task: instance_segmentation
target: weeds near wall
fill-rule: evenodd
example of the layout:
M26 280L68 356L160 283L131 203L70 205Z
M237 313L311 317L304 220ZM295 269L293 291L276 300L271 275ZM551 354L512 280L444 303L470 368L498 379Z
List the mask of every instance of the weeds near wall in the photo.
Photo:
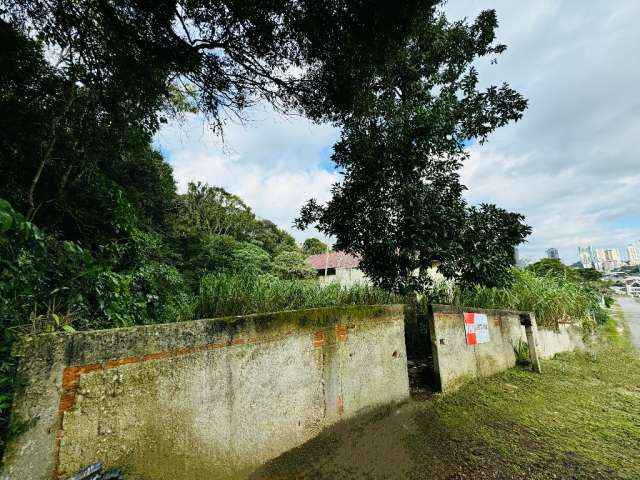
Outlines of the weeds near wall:
M454 304L463 306L496 309L504 309L528 311L534 312L538 325L556 328L559 322L568 322L572 321L605 323L609 318L607 313L600 305L601 296L598 290L585 283L554 275L540 275L528 270L514 269L513 274L514 280L510 288L490 288L479 286L466 289L457 289L454 298Z
M349 287L344 287L337 284L322 286L315 280L284 280L272 275L244 275L208 274L202 280L195 304L195 318L215 317L311 308L358 304L359 305L403 303L405 297L365 284L359 284Z
M514 351L516 358L516 364L519 365L526 366L530 364L530 356L529 347L528 343L519 338L518 345L514 347Z

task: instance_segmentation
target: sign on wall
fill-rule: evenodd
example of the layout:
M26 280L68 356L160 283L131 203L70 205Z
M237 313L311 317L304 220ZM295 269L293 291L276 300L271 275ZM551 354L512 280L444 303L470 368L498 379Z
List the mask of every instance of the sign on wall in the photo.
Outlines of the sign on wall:
M468 345L473 345L490 342L490 336L488 324L488 319L486 314L470 312L464 312L464 318L466 341Z

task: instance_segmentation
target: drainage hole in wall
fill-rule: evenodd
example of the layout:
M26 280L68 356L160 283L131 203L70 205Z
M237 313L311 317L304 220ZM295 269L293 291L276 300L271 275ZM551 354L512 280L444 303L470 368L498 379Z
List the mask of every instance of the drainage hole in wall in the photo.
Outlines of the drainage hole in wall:
M397 358L398 356L398 351L394 351L392 355L393 358Z

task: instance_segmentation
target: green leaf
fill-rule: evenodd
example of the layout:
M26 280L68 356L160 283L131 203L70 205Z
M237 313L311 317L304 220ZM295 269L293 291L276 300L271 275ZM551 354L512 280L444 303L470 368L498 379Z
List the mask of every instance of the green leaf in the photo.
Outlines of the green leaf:
M8 202L0 197L0 211L7 212L12 212L13 210L9 202Z
M71 334L76 332L76 330L70 325L65 325L62 327L64 332Z
M11 227L13 223L13 216L9 213L0 210L0 232L4 232L8 231Z

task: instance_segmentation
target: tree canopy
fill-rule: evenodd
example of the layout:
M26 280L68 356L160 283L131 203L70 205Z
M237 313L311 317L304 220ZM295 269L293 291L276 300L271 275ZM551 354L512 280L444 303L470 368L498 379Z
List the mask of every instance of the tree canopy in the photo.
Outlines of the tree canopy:
M316 238L306 238L302 245L302 250L304 254L308 256L326 253L329 249L329 246L320 240Z
M73 66L83 81L99 89L109 103L132 109L128 113L145 119L149 129L158 126L157 109L177 93L182 98L190 98L202 110L208 113L214 125L222 127L226 113L238 114L257 101L266 101L280 108L301 110L314 119L343 117L351 112L356 94L372 85L379 70L384 68L397 43L402 43L415 26L430 20L439 1L407 1L397 5L382 1L294 0L274 0L267 2L234 2L214 0L178 0L157 2L78 0L10 0L4 14L23 29L35 32L59 51L62 66Z
M596 282L600 281L603 275L602 273L592 268L585 269L583 268L572 268L567 266L558 259L545 258L527 266L526 269L531 271L540 276L548 275L553 276L567 278L575 281Z
M472 23L448 21L445 16L431 11L429 16L410 30L394 48L383 68L377 71L376 81L357 95L357 108L344 120L341 139L334 147L332 158L344 175L344 179L333 187L331 200L323 206L312 199L303 209L297 223L302 228L316 222L320 230L337 238L335 248L362 255L363 270L379 284L397 290L423 288L430 282L425 269L437 260L443 273L467 283L482 283L490 286L503 284L509 280L509 267L513 262L513 248L531 232L520 214L511 213L491 205L469 206L462 195L466 187L460 183L458 172L467 156L466 148L470 141L484 142L493 130L521 118L528 102L507 84L482 89L474 61L483 56L495 57L506 49L495 42L496 16L494 11L485 11Z

